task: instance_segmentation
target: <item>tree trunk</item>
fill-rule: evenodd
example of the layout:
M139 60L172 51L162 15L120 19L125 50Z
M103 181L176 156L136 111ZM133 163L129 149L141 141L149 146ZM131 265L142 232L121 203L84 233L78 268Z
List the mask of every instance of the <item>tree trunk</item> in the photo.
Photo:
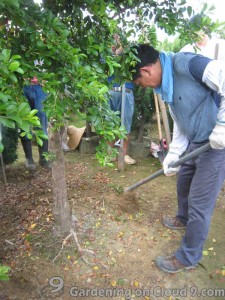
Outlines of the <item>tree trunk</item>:
M145 122L146 118L144 110L142 109L141 115L142 117L140 125L138 126L137 137L137 142L141 143L143 142L144 130ZM143 100L146 92L146 88L143 88L140 101L141 103Z
M145 123L146 117L143 111L142 116L142 118L140 124L138 128L137 141L138 143L142 143L143 142L144 130Z
M88 121L86 123L86 137L91 137L91 127Z
M68 202L67 193L67 189L65 175L65 168L64 157L61 145L61 136L59 131L52 131L50 135L51 136L50 141L50 151L55 154L55 159L52 164L52 185L53 197L54 207L53 212L56 224L56 229L62 232L69 232L71 225L71 210Z

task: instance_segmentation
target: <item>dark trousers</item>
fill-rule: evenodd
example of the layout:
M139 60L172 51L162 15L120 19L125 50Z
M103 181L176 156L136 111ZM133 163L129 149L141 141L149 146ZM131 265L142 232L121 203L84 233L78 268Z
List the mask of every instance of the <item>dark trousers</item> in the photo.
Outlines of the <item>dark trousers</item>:
M131 91L125 93L125 98L124 117L124 126L127 132L127 134L130 134L131 130L133 114L134 114L134 98L133 91ZM122 92L110 91L110 97L109 101L110 109L116 112L117 110L121 115L122 96Z
M43 102L46 98L47 94L43 92L41 85L37 84L39 85L33 85L25 86L24 89L24 94L26 97L29 103L30 108L32 109L36 109L38 110L37 115L40 120L41 126L41 128L46 135L48 135L47 131L48 125L47 117L45 112L43 112Z
M25 86L24 89L24 94L26 97L28 101L29 105L32 110L37 109L38 111L36 115L37 115L40 120L42 132L43 131L47 136L48 134L47 130L48 128L47 114L43 111L43 101L47 98L47 94L43 92L41 85L37 84L38 85L33 85ZM22 137L21 136L21 140L26 158L32 160L33 160L32 153L32 141L26 136ZM48 152L48 142L47 140L43 140L43 146L38 146L40 158L41 162L45 160L43 154L44 152Z
M178 209L177 218L187 224L186 230L179 249L175 253L176 258L183 264L187 266L197 264L200 260L202 256L203 247L208 234L211 219L217 199L225 179L225 149L221 150L216 150L212 149L189 161L182 165L178 174L177 183ZM202 146L202 144L191 143L187 151L190 152Z

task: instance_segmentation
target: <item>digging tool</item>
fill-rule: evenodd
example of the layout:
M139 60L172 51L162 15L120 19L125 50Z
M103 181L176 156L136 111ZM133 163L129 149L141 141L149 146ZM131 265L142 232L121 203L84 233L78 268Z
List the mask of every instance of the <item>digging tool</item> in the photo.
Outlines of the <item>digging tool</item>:
M169 166L174 168L179 166L189 160L194 158L210 149L211 149L210 144L208 143L190 153L182 157L176 162ZM163 174L164 174L164 172L162 168L151 175L130 186L126 188L125 188L124 192L127 192L132 190L150 181Z
M160 150L157 153L158 156L161 163L162 163L166 155L167 147L166 140L162 138L162 130L160 117L159 106L157 95L154 92L154 97L156 112L157 123L158 127L159 143Z
M171 136L168 117L166 106L165 103L162 99L161 95L159 94L157 94L158 102L159 102L159 106L161 111L163 124L165 130L165 134L167 145L168 146L170 145L171 141Z

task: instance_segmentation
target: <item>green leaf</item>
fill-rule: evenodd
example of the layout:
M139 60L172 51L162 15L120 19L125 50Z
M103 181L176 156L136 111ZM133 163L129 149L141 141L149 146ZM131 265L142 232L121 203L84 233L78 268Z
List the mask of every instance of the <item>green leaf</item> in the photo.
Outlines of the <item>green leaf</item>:
M107 92L108 92L108 87L107 86L103 86L99 91L98 94L101 95L99 94L103 94Z
M188 6L187 10L189 18L192 14L192 10L193 11L191 6Z
M6 49L4 49L2 50L3 60L4 64L5 63L9 61L10 57L10 50Z
M30 132L30 128L29 124L25 123L23 123L18 126L27 134Z
M22 123L22 119L20 117L16 116L10 116L10 119L15 121L18 125L21 125Z
M29 105L25 102L24 102L20 104L18 108L18 114L23 114L26 110L27 112L28 106Z
M35 132L38 136L39 137L43 139L44 139L48 140L48 136L41 130L35 130Z
M24 74L24 72L22 68L19 68L15 71L21 74Z
M1 92L0 93L0 99L5 102L9 100L8 99L12 98L11 97L10 95L7 95Z
M0 280L9 280L9 273L8 275L10 268L8 266L4 266L0 265Z
M35 117L31 117L29 120L29 122L33 125L37 126L37 127L41 126L40 121L37 116L33 116Z
M62 82L65 83L69 82L70 80L71 79L67 76L65 76L62 78Z
M11 116L10 117L13 115L16 115L17 111L17 107L16 103L14 103L10 101L11 102L6 103L8 104L7 107L6 112L7 116Z
M15 61L11 62L9 66L9 70L14 71L18 69L20 64L18 61Z
M9 280L9 276L6 274L0 274L0 281L5 281Z
M0 116L0 123L4 126L14 129L15 127L15 122L7 118L3 117Z
M20 59L22 57L19 55L13 55L12 58L14 60Z
M31 117L35 116L37 114L38 110L37 109L33 109L33 111L32 109L29 115Z
M38 145L43 146L43 142L41 138L39 138L36 134L36 138Z
M12 81L12 82L16 83L17 82L17 78L12 72L12 75L11 73L9 77Z
M7 5L9 5L19 8L19 1L17 0L7 0Z
M22 137L25 137L27 133L23 131L23 132L20 133L21 138Z
M64 30L62 30L61 33L63 37L68 37L68 36L70 33L70 31L66 29Z
M32 134L28 133L27 135L28 139L30 139L31 141L32 137Z

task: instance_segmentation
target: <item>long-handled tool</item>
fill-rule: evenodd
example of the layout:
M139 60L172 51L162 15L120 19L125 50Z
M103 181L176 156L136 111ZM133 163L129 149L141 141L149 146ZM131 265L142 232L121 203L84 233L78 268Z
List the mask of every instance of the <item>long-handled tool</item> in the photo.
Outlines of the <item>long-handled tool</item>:
M157 98L158 100L161 113L162 117L163 124L165 132L165 136L168 147L169 146L171 142L171 136L169 122L167 111L165 103L162 99L161 94L157 94Z
M158 127L159 143L160 150L157 153L159 159L161 163L162 163L166 155L167 149L167 147L166 140L162 138L162 129L160 117L159 106L157 95L154 92L154 97L156 112L157 123Z
M171 165L169 166L175 168L189 160L194 158L210 149L211 149L210 144L208 143L190 153L182 157L177 161ZM132 190L150 181L163 174L164 172L162 168L151 175L130 186L126 188L125 188L124 192L127 192Z

